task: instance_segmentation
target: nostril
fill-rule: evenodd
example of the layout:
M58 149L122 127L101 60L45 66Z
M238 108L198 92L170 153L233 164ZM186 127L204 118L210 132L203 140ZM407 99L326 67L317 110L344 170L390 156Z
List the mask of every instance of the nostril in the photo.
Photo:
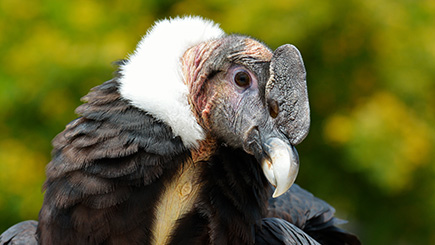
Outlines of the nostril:
M272 118L276 118L278 116L279 112L279 106L276 100L271 99L268 101L269 113Z

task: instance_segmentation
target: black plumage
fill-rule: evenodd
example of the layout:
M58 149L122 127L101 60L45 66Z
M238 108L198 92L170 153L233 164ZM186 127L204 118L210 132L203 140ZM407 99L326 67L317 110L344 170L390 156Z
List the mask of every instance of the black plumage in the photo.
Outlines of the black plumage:
M193 147L186 143L186 138L176 133L177 122L166 121L150 110L146 110L125 96L122 70L127 68L121 64L120 72L113 79L94 88L82 99L86 102L75 110L81 116L69 124L53 141L52 161L48 165L44 202L39 215L39 223L33 222L20 223L0 235L0 244L12 244L24 241L43 244L279 244L360 244L356 237L336 227L341 221L333 217L335 209L296 185L284 192L292 182L297 172L298 158L294 147L308 134L309 120L308 98L306 94L305 72L299 52L293 46L285 45L273 52L263 44L244 36L232 35L203 41L184 50L181 69L188 92L187 99L196 121L204 131L204 137L198 140L198 145ZM283 173L271 172L282 165L295 164ZM280 161L282 153L290 162ZM286 172L291 180L281 178ZM236 81L239 73L244 80ZM279 198L270 199L272 192ZM278 187L273 188L269 182Z

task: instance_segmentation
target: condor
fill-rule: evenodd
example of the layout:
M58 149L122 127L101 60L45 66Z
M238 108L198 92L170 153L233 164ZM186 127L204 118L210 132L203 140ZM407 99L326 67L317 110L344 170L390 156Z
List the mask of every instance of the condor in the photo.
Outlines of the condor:
M360 244L356 237L336 227L341 221L333 217L334 209L296 185L291 188L299 169L298 154L295 147L305 138L309 130L310 117L305 68L299 51L293 45L284 45L273 51L260 42L242 35L227 35L213 22L197 17L184 17L157 22L142 39L133 54L119 64L119 70L114 78L91 90L83 99L86 103L78 107L76 113L81 116L69 124L53 141L52 161L47 165L44 202L39 215L39 221L26 221L12 227L0 236L0 244L280 244Z

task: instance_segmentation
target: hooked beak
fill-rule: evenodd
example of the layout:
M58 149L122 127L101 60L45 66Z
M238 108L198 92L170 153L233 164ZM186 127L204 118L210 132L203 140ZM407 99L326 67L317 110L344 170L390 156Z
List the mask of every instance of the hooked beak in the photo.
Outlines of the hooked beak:
M295 147L289 144L278 138L274 137L265 141L262 145L263 150L265 154L261 161L262 168L265 175L268 181L276 188L273 194L273 198L278 197L286 192L291 186L294 182L298 173L299 167L299 159L298 154Z
M273 115L269 113L273 121L273 127L276 131L276 125L280 125L278 130L282 132L281 137L276 132L268 135L264 134L265 138L261 138L260 144L262 149L262 155L258 156L264 173L269 182L276 187L273 196L275 198L285 193L294 182L298 173L299 165L299 159L298 154L294 146L300 143L308 134L310 122L308 97L306 81L306 73L301 54L296 47L287 44L279 47L275 50L271 59L270 68L270 76L266 84L265 91L265 96L267 104L271 101L278 105ZM269 104L270 108L274 108L273 104Z

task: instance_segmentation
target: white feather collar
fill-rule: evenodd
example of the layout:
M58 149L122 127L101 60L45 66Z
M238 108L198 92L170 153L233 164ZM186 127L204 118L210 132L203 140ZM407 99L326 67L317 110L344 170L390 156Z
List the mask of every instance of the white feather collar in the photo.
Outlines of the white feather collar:
M225 34L216 23L199 17L179 17L172 19L167 19L157 22L147 33L138 44L133 54L129 56L127 62L121 66L120 91L121 96L130 101L130 103L169 125L175 135L180 136L186 147L196 147L199 140L205 139L203 130L196 120L192 112L187 99L188 90L181 72L181 58L187 49L202 42L221 37Z

